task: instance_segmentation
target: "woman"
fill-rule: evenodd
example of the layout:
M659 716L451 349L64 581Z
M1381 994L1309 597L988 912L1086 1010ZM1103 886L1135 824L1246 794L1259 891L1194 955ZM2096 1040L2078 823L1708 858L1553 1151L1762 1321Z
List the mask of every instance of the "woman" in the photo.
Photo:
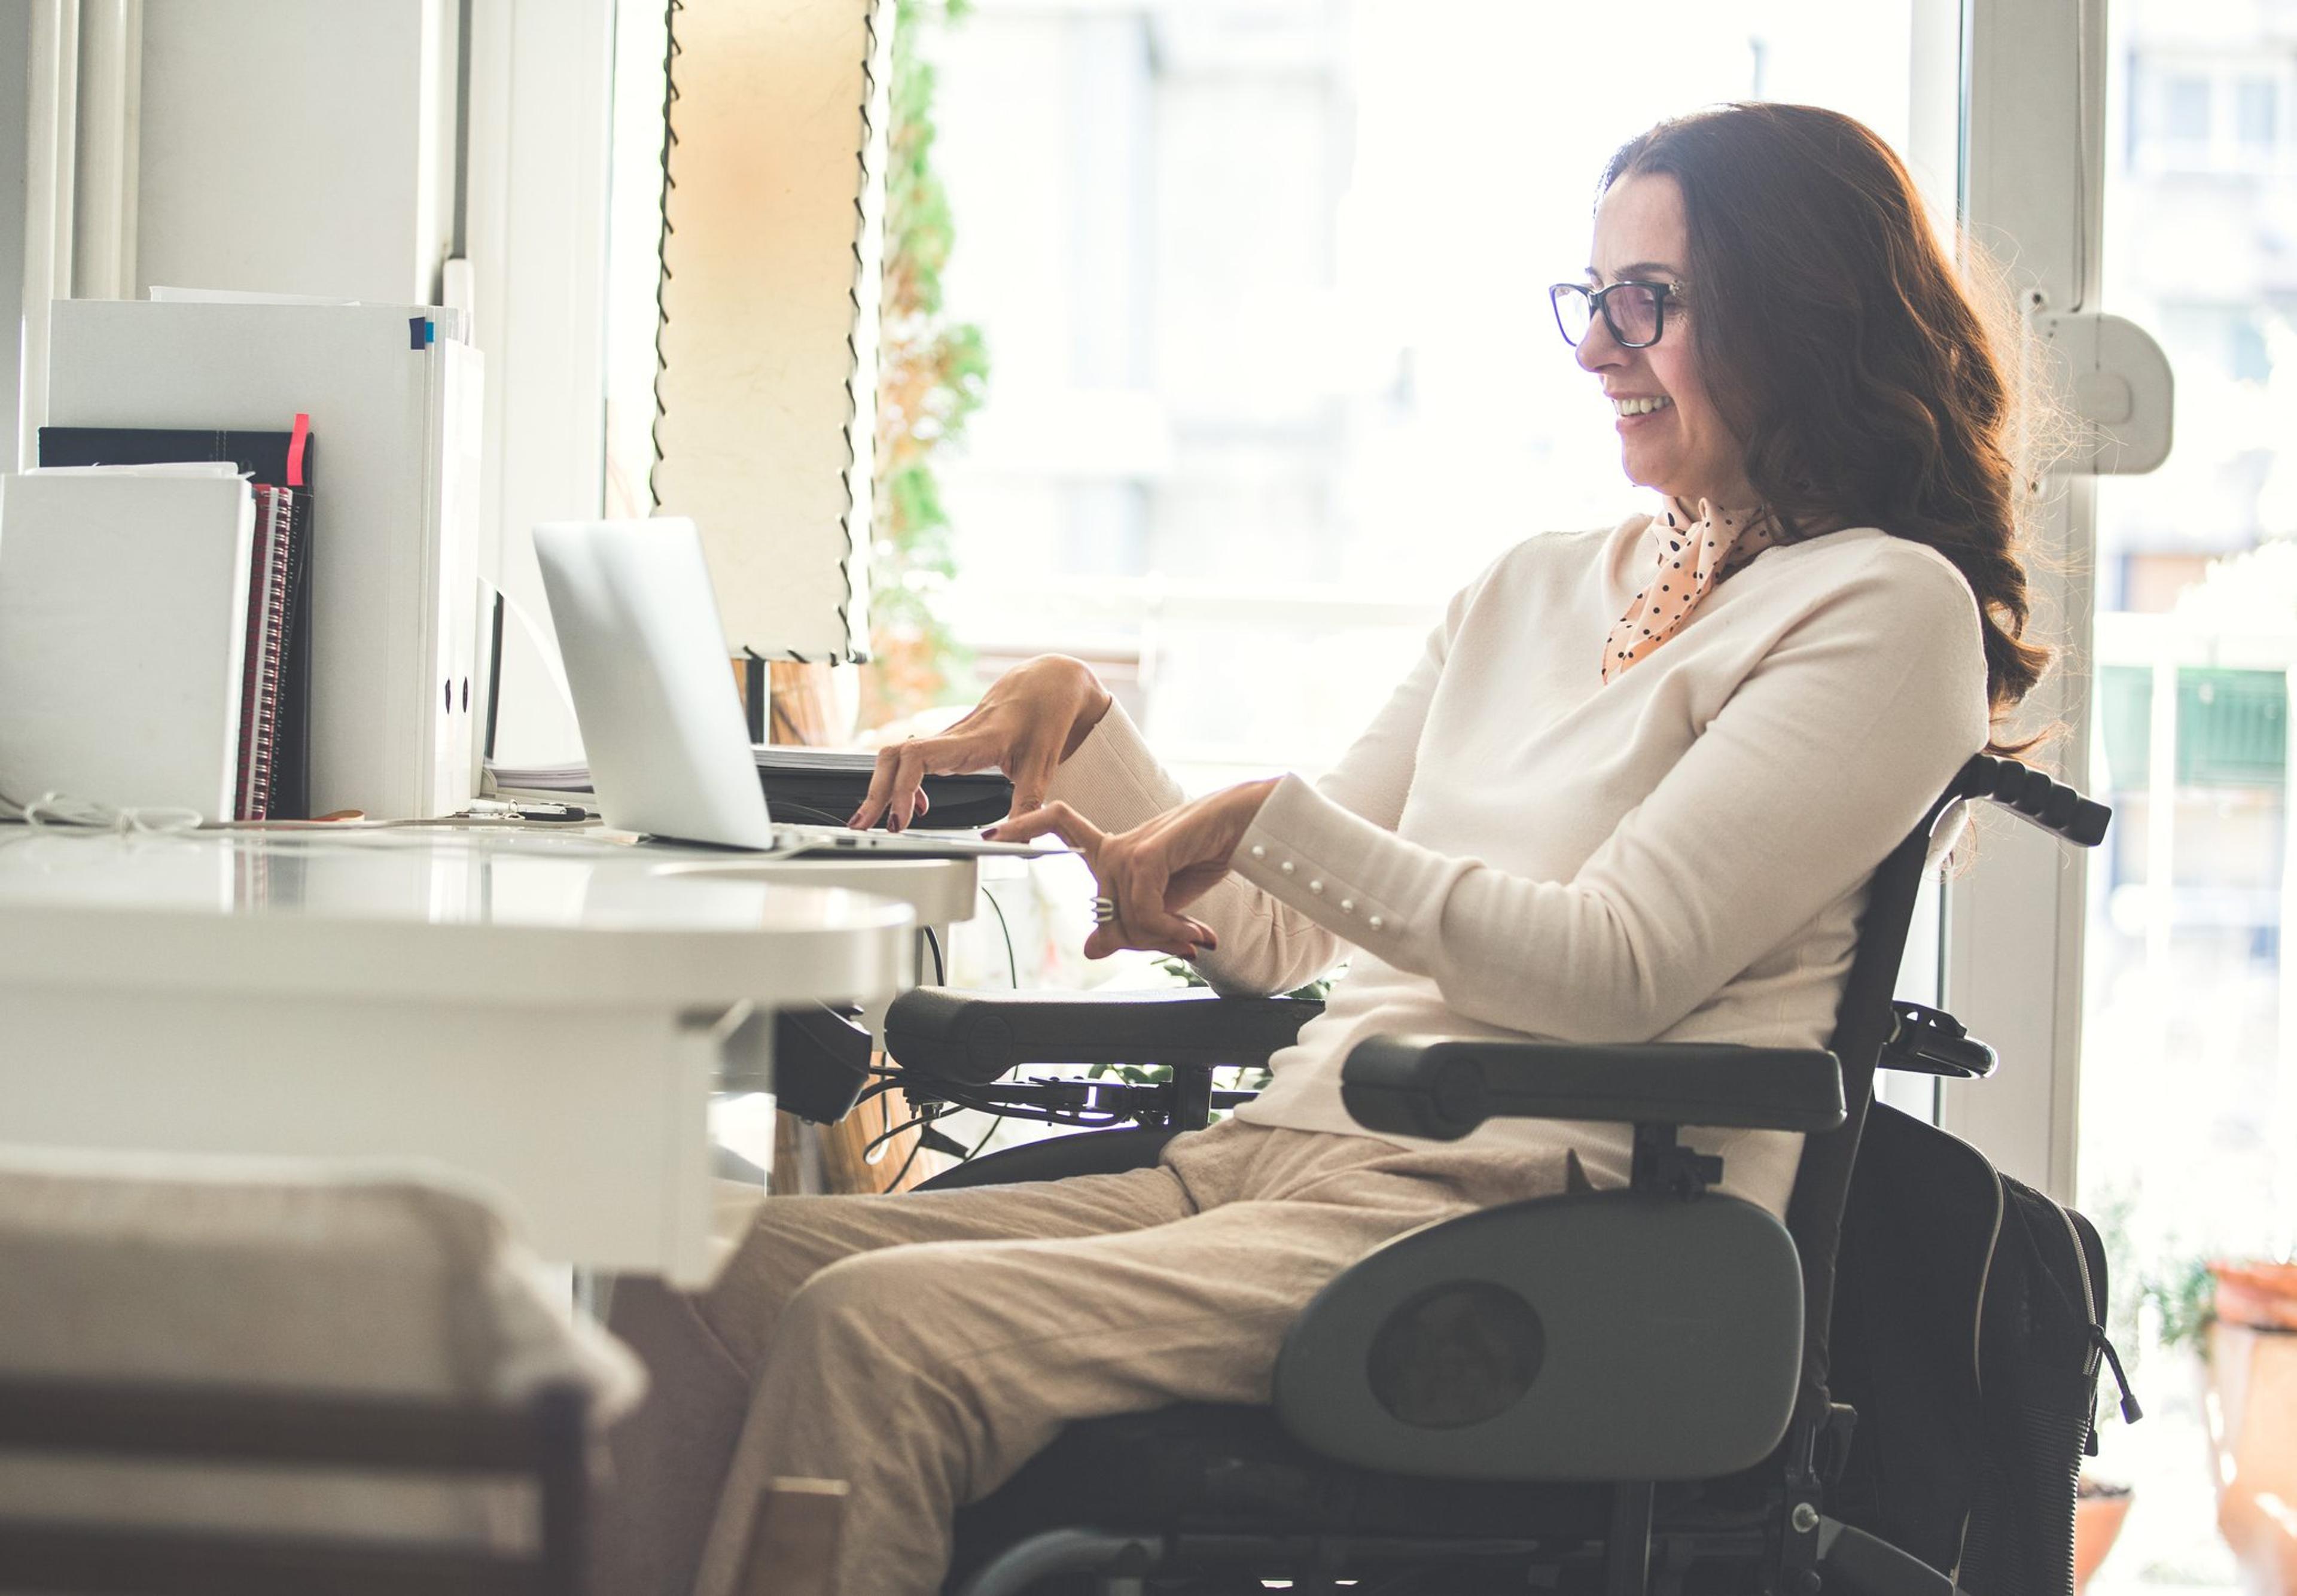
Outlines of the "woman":
M838 1590L872 1596L937 1590L955 1507L994 1489L1071 1419L1189 1401L1263 1402L1286 1324L1330 1277L1393 1235L1446 1215L1564 1188L1573 1160L1598 1187L1626 1182L1630 1132L1620 1125L1507 1121L1447 1146L1367 1135L1342 1110L1338 1072L1354 1041L1379 1031L1824 1046L1869 876L2046 663L2021 636L2028 614L2004 358L1931 234L1901 163L1863 126L1822 109L1750 103L1666 122L1620 150L1605 174L1586 282L1552 290L1560 325L1616 412L1626 474L1660 502L1610 529L1530 539L1454 597L1422 661L1328 777L1252 782L1187 802L1083 665L1048 657L1010 671L951 733L889 750L853 824L902 827L922 811L921 775L998 763L1017 787L1001 836L1060 835L1083 853L1101 893L1090 955L1140 947L1188 956L1223 991L1282 991L1353 954L1328 1008L1275 1063L1272 1087L1228 1122L1174 1141L1155 1170L932 1195L774 1200L715 1287L693 1298L630 1286L613 1319L655 1373L649 1408L616 1437L619 1494L604 1527L606 1591L734 1591L758 1488L777 1475L850 1482ZM1734 1131L1690 1138L1725 1159L1725 1189L1783 1213L1800 1146L1793 1134Z

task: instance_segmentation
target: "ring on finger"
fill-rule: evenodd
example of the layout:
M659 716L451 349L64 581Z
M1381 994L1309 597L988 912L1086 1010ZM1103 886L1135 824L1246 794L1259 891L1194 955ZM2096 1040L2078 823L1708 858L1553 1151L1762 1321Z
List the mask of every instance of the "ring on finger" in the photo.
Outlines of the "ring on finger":
M1092 901L1093 917L1096 925L1108 925L1116 923L1118 917L1117 908L1115 898L1106 895L1097 895Z

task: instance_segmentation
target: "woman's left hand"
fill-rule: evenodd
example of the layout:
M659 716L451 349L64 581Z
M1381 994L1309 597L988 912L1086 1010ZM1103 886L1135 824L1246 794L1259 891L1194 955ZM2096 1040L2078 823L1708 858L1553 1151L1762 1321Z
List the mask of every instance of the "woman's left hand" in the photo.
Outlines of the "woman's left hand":
M1114 901L1115 917L1098 925L1083 947L1088 958L1100 958L1124 948L1148 950L1186 958L1217 947L1217 936L1208 926L1181 912L1227 876L1236 849L1278 780L1273 778L1235 786L1176 807L1127 832L1104 833L1065 802L1056 802L1000 821L985 834L1000 841L1025 841L1050 834L1058 835L1083 856L1094 874L1101 895Z

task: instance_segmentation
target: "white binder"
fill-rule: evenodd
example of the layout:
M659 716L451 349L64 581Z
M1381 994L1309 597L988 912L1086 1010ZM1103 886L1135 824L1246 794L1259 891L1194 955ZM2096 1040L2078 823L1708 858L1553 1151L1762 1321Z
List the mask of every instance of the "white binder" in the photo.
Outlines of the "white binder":
M0 479L0 793L28 804L49 792L113 809L184 809L214 820L235 814L255 508L248 483L235 475L58 472Z
M417 306L58 300L52 307L47 422L54 425L285 429L298 412L309 415L313 440L311 799L314 814L354 808L379 817L438 815L465 807L476 791L487 691L478 645L478 579L492 564L479 531L478 465L482 412L479 352L453 339L444 312Z

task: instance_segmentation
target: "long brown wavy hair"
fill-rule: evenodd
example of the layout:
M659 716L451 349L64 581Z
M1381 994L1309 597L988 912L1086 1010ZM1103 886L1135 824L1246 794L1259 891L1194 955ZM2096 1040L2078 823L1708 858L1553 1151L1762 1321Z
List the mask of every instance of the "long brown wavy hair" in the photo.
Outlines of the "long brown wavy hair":
M1936 548L1960 570L1979 602L1990 703L1997 726L2048 669L2053 651L2024 637L2031 607L2022 549L2042 462L2020 458L2052 431L2021 416L2017 337L2005 295L1971 292L1930 224L1917 188L1893 150L1862 123L1835 111L1803 105L1742 102L1664 121L1620 148L1605 169L1601 192L1628 174L1666 174L1678 184L1688 225L1688 325L1706 385L1723 423L1743 445L1743 472L1789 539L1848 526L1871 526Z

